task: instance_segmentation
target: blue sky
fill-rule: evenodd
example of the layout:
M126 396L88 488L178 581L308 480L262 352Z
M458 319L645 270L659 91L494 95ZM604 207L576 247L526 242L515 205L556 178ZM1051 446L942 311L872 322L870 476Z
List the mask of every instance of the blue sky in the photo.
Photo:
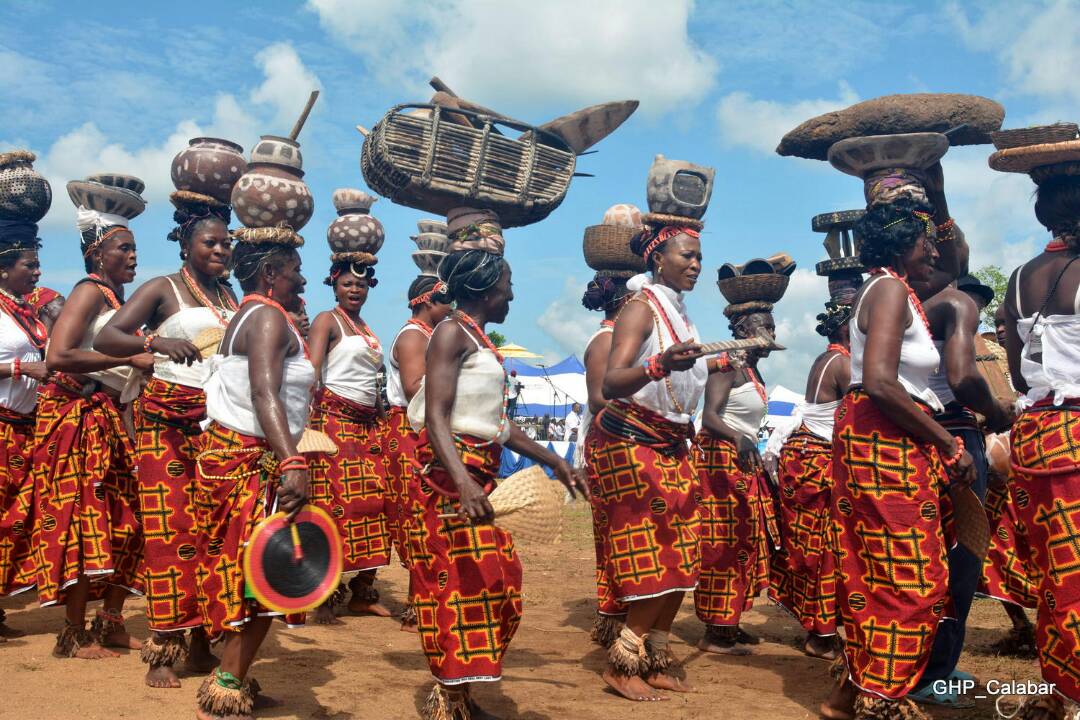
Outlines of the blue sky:
M1006 126L1079 119L1080 1L1028 3L732 2L629 0L313 0L309 2L59 3L11 0L0 7L0 102L6 110L0 129L0 146L33 149L54 188L54 207L42 224L44 283L65 291L82 274L71 208L64 182L99 171L130 172L147 181L148 211L132 223L140 248L139 280L176 269L178 248L164 239L171 226L169 162L189 138L206 134L229 138L249 149L260 134L286 134L312 88L323 93L300 139L316 210L303 233L309 307L321 311L333 303L322 281L328 264L324 232L335 214L329 198L337 187L362 187L359 124L370 127L395 103L428 99L427 78L435 73L464 97L538 124L591 103L628 98L641 99L640 111L578 166L597 177L575 179L563 205L544 222L506 234L517 296L503 334L552 359L580 351L599 318L580 307L579 297L590 274L581 257L582 231L617 201L644 205L645 175L655 153L714 166L718 176L702 239L707 271L688 303L705 341L729 336L714 268L784 250L801 266L777 311L780 339L792 349L772 356L763 368L766 379L801 391L809 362L823 344L812 328L827 291L812 266L824 256L820 236L809 231L812 214L862 206L861 183L819 162L782 158L772 152L782 134L810 116L882 94L921 91L967 92L990 96L1007 106ZM987 147L953 149L944 160L951 208L973 245L973 266L995 263L1010 269L1032 255L1045 238L1031 211L1033 186L1026 177L996 174L986 168ZM405 292L416 271L409 258L420 213L382 200L372 210L388 229L377 272L381 280L363 314L379 335L387 340L406 317Z

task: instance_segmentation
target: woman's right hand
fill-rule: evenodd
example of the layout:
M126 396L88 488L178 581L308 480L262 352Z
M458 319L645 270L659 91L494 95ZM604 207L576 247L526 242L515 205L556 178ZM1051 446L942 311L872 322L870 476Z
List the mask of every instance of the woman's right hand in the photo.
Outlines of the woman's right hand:
M128 365L138 371L147 374L153 372L155 359L153 354L149 353L141 353L128 358Z
M957 461L951 467L947 467L947 473L949 477L950 483L969 487L975 482L977 475L973 457L969 452L965 450Z
M288 521L291 521L308 500L308 471L304 469L293 469L285 472L282 476L280 485L277 495L277 501L278 509L286 513Z
M186 340L171 338L158 337L153 338L152 346L155 353L167 356L174 363L190 365L203 360L199 349L192 343Z
M764 469L757 446L753 439L743 435L741 435L736 445L738 453L737 462L739 469L748 474L758 474Z
M461 518L469 520L473 524L487 525L492 523L494 519L494 511L486 494L480 486L468 475L456 482L459 493L459 508L458 513Z
M666 349L661 356L660 363L665 370L672 371L685 371L690 370L701 355L700 344L693 342L683 342L674 344Z
M41 361L20 362L20 374L31 378L39 382L45 382L48 378L50 374L46 367L46 363Z

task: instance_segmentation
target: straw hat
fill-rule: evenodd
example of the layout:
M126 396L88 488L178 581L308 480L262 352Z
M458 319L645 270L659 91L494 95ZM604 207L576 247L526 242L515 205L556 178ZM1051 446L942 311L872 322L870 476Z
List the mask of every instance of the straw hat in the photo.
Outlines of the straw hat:
M511 533L517 543L554 544L561 538L565 495L562 485L548 477L542 467L533 465L501 481L498 486L489 496L489 501L495 513L497 525Z

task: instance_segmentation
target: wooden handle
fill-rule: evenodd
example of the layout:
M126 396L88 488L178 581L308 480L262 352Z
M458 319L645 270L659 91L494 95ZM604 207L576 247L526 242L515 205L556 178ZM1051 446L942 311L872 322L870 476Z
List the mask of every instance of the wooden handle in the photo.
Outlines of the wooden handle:
M437 76L433 76L429 81L429 85L438 92L443 92L453 97L459 97Z
M305 124L314 104L319 96L320 92L318 89L311 92L305 107L290 133L289 138L295 142L304 125Z

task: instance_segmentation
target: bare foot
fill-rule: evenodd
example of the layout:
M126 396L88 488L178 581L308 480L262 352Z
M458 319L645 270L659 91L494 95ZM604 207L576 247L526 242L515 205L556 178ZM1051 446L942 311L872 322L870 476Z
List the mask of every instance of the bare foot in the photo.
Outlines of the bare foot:
M819 707L819 714L828 720L854 720L854 707L857 694L855 686L845 677L841 682L834 684L829 696Z
M220 659L211 653L209 640L204 630L195 630L190 634L188 655L184 667L186 671L195 674L207 674L220 664Z
M812 633L808 633L803 646L803 651L807 656L831 661L835 660L839 655L839 651L837 645L835 636L829 636L825 637Z
M674 676L661 673L656 673L645 677L646 683L652 687L663 690L669 690L674 692L691 693L697 691L686 681Z
M6 625L6 623L0 623L0 643L7 639L24 637L26 634L25 632Z
M727 655L738 656L744 656L753 654L751 650L745 647L740 647L734 643L729 644L725 642L711 641L707 637L703 637L697 644L698 649L704 652Z
M312 617L312 623L320 625L340 625L344 623L337 618L333 605L325 603L316 609Z
M105 636L103 644L108 647L114 647L135 650L140 650L142 647L142 642L134 638L125 629L118 629Z
M415 620L410 621L404 618L401 623L400 629L402 632L413 633L418 633L418 626Z
M166 665L152 666L147 672L145 678L146 684L150 687L162 689L173 688L181 688L181 682L172 668Z
M388 609L378 602L367 603L359 600L354 595L347 605L348 611L354 615L373 615L379 617L391 617L392 615Z
M70 657L92 660L112 658L116 658L120 655L103 647L94 641L93 643L80 647L72 656L54 649L54 655L65 658Z
M641 678L637 676L628 676L613 674L609 667L603 674L604 681L621 696L632 701L666 701L670 699L659 693Z

